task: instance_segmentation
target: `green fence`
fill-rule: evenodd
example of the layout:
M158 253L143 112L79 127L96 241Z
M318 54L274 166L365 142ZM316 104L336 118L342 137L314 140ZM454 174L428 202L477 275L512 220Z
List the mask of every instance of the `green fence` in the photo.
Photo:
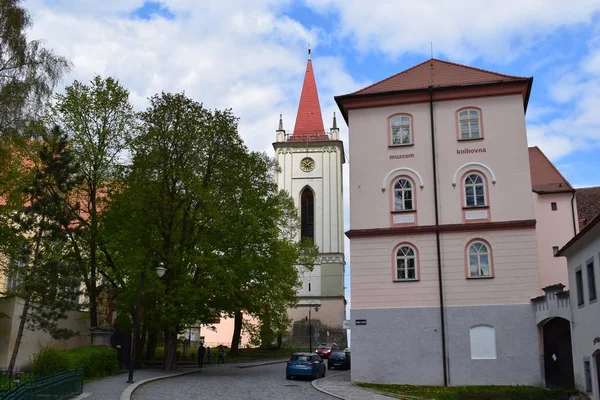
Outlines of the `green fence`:
M0 392L0 400L63 400L70 399L79 395L83 392L83 382L84 372L82 368L77 370L66 371L37 379L29 380L27 382L17 385L8 391Z

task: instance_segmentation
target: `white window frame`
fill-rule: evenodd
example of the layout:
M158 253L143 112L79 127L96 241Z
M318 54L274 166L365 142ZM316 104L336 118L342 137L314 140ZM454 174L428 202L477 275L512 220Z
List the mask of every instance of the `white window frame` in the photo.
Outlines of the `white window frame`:
M475 240L468 244L467 255L468 271L469 277L474 278L483 278L492 277L492 271L491 250L488 244L481 240ZM476 274L473 274L472 262L471 257L477 257ZM482 261L482 257L487 257L487 274L484 275L482 265L486 265ZM478 249L474 249L478 245L480 245ZM485 249L485 251L482 251L482 245Z
M481 132L481 124L480 111L473 108L468 108L470 109L465 109L458 112L458 122L459 136L461 140L478 139L482 137ZM467 127L465 132L467 136L463 136L463 123Z
M413 185L411 181L404 177L402 177L397 179L394 183L393 190L393 200L394 204L393 211L399 211L414 210L415 208L414 200ZM411 206L409 209L406 205L407 201L410 201ZM405 182L405 186L396 187L402 182ZM407 193L410 193L410 199L405 198Z
M418 279L417 268L417 253L414 247L410 245L406 244L402 244L395 250L395 281L414 281ZM413 277L408 279L409 270L413 269ZM400 278L400 270L403 269L405 278ZM409 268L409 264L412 260L413 268ZM403 263L403 268L399 266L401 260Z
M485 178L482 174L475 172L471 172L466 175L464 179L464 185L465 207L483 207L487 206L487 202L486 183ZM482 192L483 201L482 203L478 202L477 188L480 187ZM468 198L472 197L473 201L473 205L469 205ZM471 177L477 176L482 182L478 182ZM471 189L472 193L470 196L468 193L468 189Z
M408 115L398 115L391 118L389 123L390 125L390 137L391 145L393 146L408 145L412 144L412 117ZM394 129L395 125L394 124L395 120L400 122L397 126L396 124L398 135L395 134ZM395 138L397 137L399 138L400 142L396 143ZM405 133L404 129L407 129L408 134ZM407 138L407 141L404 140Z

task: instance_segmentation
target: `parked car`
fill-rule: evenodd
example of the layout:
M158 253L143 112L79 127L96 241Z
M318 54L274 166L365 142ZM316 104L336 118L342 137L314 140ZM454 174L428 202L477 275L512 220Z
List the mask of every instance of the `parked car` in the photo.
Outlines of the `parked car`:
M329 369L335 368L346 369L346 370L351 368L351 352L346 350L336 350L331 352L328 359L327 364Z
M321 343L317 348L315 351L321 358L326 359L328 358L331 351L337 350L340 348L334 343Z
M325 363L317 354L309 353L294 353L291 357L286 366L286 379L290 379L297 376L307 376L314 379L324 377L326 372Z

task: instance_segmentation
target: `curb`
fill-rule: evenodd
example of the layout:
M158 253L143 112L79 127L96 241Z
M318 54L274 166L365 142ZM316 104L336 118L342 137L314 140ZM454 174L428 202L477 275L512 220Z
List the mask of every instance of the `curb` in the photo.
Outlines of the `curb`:
M335 398L344 400L347 398L340 396L340 395L323 388L318 386L318 381L328 379L339 374L343 373L344 372L339 372L338 374L326 376L326 377L316 379L311 382L312 385L316 390L326 394Z
M260 366L269 365L287 362L288 358L285 358L285 359L269 361L264 362L264 363L249 365L241 366L237 366L237 368L243 368L241 369L248 368L256 367Z
M373 393L387 397L403 400L429 400L427 399L415 396L399 394L397 395L379 391L375 389L371 388L365 388L358 386L353 382L355 381L351 381L352 386L353 386L361 390Z
M151 382L180 376L187 375L199 372L197 369L193 371L188 371L180 373L172 374L145 379L130 385L125 389L121 395L120 400L130 400L133 393L136 389L143 385Z

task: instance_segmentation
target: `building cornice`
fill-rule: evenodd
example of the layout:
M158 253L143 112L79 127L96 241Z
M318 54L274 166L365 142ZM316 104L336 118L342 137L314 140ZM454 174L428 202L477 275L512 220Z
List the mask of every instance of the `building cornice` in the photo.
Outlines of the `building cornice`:
M348 238L371 237L404 235L425 234L440 232L462 232L485 231L528 229L535 228L536 219L530 220L523 220L479 223L467 224L458 224L432 225L408 227L395 227L383 228L361 229L350 230L345 233Z

